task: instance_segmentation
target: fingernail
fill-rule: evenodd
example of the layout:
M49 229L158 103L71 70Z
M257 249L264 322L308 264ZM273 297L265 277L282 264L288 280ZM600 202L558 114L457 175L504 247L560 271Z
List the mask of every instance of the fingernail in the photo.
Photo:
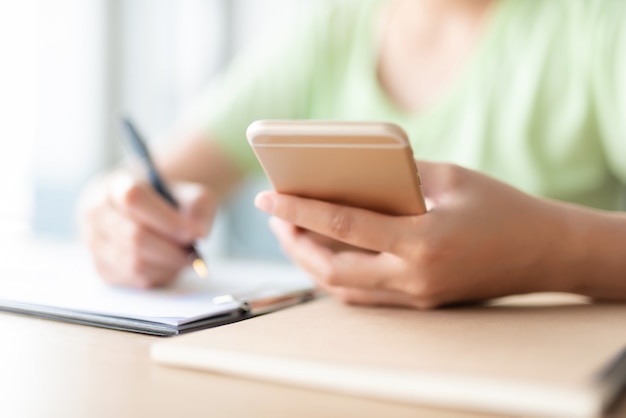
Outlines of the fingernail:
M280 219L272 216L268 221L269 226L272 231L275 231L280 228L281 224L281 223Z
M256 207L261 210L269 214L273 213L274 204L274 200L272 196L268 194L262 193L257 195L254 202Z

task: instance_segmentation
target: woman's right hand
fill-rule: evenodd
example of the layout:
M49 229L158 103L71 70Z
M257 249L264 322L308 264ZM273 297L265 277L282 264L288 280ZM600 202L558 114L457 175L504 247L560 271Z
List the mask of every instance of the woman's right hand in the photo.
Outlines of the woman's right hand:
M166 285L172 281L180 270L189 264L188 252L184 249L208 233L216 209L216 200L208 189L203 184L178 182L170 184L172 192L180 207L175 209L155 191L150 185L124 170L118 170L98 179L87 188L79 206L79 225L81 238L90 249L96 269L105 281L118 285L146 288Z

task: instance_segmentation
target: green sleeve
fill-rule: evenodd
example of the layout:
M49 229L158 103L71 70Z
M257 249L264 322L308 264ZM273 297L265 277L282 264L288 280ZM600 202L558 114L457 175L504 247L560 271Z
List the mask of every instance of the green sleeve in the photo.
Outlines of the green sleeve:
M620 1L604 1L602 11L594 16L595 23L594 27L590 32L590 36L594 38L592 54L593 85L595 100L595 109L605 151L607 162L611 171L622 183L626 185L626 2Z
M331 6L336 3L324 2L317 5L309 17L292 22L290 30L283 33L282 39L275 40L271 45L255 43L255 48L245 51L234 59L222 76L218 78L199 101L193 110L196 128L207 134L232 161L246 172L259 170L259 165L245 138L245 132L248 125L256 119L310 119L310 102L313 91L320 85L331 70L330 58L337 49L336 41L331 27L338 19L331 19L337 8Z

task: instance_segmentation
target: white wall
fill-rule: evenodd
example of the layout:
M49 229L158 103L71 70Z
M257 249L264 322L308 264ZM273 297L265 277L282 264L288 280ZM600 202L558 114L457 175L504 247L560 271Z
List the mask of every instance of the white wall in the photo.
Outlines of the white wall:
M173 121L192 91L205 83L218 65L214 58L222 43L222 26L219 19L221 2L214 0L186 0L182 2L171 0L41 0L38 4L37 56L37 119L34 143L32 226L37 234L71 237L74 231L76 201L87 181L97 173L117 163L122 158L115 118L122 113L130 113L151 141Z
M28 224L32 202L32 161L32 148L35 129L35 86L33 82L35 75L35 23L33 19L36 7L35 0L25 0L16 2L0 1L0 49L2 56L2 63L0 67L0 221L0 236L24 234L29 230Z
M110 70L107 51L107 39L109 11L106 0L63 0L43 1L37 3L36 26L36 85L37 93L33 175L34 185L33 228L38 231L63 235L72 229L74 216L73 212L76 195L85 183L86 179L104 166L108 150L105 143L109 130L105 115L111 100L109 81Z

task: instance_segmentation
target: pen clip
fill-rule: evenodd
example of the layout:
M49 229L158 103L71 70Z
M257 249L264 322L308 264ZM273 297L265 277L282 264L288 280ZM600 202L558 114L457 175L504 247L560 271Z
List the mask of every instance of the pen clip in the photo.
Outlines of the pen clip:
M219 304L237 302L242 310L246 312L250 312L251 308L249 302L241 300L230 294L225 294L213 297L212 302L215 304Z

